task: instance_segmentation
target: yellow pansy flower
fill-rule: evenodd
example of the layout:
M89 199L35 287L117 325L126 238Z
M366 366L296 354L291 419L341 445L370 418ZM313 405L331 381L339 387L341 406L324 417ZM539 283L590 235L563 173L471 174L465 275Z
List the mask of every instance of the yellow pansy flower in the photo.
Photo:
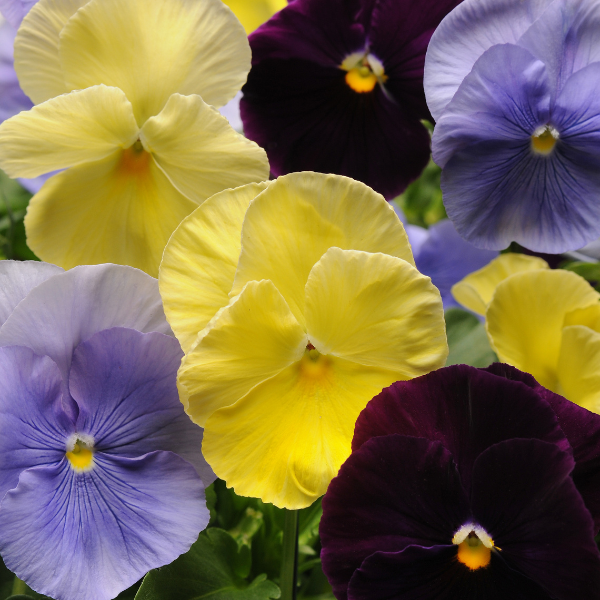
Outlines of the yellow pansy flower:
M468 276L453 288L455 298L469 308L486 316L486 326L490 342L500 360L534 376L541 385L594 412L600 413L600 295L581 277L566 270L550 270L544 260L518 255L505 254L477 272ZM481 306L485 307L485 311L477 310Z
M448 353L441 297L431 281L416 270L404 228L384 198L365 185L345 177L312 173L293 173L269 183L253 184L223 192L208 200L181 223L167 245L158 279L167 317L186 354L178 374L179 394L190 417L205 428L203 452L214 471L241 495L257 497L281 507L295 509L307 506L324 493L350 452L355 420L370 399L393 382L421 375L444 365Z
M241 22L248 34L256 29L270 18L274 14L288 5L287 0L224 0L224 3L229 6Z
M250 67L250 50L245 32L236 17L220 0L40 0L24 19L15 40L15 66L22 88L37 105L0 125L0 166L12 177L33 177L58 169L67 169L51 178L31 200L25 222L29 245L41 259L68 268L78 265L108 262L128 264L156 276L164 245L179 222L207 198L224 189L268 178L268 164L264 150L235 132L213 106L221 106L231 99L244 83Z

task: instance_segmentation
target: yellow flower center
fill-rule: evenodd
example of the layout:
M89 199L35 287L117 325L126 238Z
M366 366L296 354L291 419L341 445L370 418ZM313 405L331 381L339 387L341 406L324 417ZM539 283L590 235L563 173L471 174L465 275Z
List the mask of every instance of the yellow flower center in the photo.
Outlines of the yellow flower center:
M458 560L473 571L478 569L487 567L490 562L492 549L500 550L496 548L492 539L483 528L472 523L470 523L461 527L456 533L453 538L452 543L458 545L457 556Z
M535 153L543 155L549 155L553 150L559 137L558 131L553 127L549 125L538 127L531 137L531 147Z
M71 450L66 452L66 456L75 472L82 472L89 471L93 466L94 459L93 458L93 449L85 442L77 439Z
M388 79L384 72L383 64L377 58L370 54L358 53L354 53L346 57L341 66L341 68L347 71L345 78L347 85L353 90L358 93L368 93L374 90L378 82L382 84Z
M329 356L323 355L309 343L303 356L300 362L300 377L313 381L323 381L328 379L331 374L333 366L333 361Z
M354 68L347 72L345 79L347 84L355 91L359 93L367 93L372 91L375 87L378 81L376 75L372 72L368 66L362 66Z
M122 154L119 166L119 172L124 175L138 177L147 175L149 173L149 169L151 156L143 147L142 143L138 140L130 147L124 150Z

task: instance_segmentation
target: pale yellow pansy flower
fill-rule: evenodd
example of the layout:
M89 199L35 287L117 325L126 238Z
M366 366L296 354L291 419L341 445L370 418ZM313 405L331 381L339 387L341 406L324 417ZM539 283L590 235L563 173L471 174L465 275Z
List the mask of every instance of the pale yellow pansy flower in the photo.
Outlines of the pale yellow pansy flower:
M245 32L234 14L219 0L40 0L24 19L15 40L15 67L22 87L37 105L0 125L0 167L13 177L34 177L53 170L67 169L51 178L32 199L25 222L29 245L40 258L68 269L76 265L109 262L132 265L156 276L164 245L179 222L207 198L224 189L268 178L268 164L265 151L234 131L214 107L228 102L245 82L250 66L250 50Z
M365 185L345 177L312 173L294 173L268 183L250 185L220 193L206 202L182 222L167 245L158 279L167 317L186 354L178 374L179 394L190 417L205 428L203 452L214 471L241 495L257 497L281 507L295 509L307 506L324 493L350 451L355 420L370 399L394 381L412 378L443 366L448 353L441 297L431 281L416 270L404 228L386 200Z
M531 374L545 387L594 412L600 413L600 295L581 277L566 270L550 270L547 263L538 258L506 253L473 275L468 276L453 288L455 298L469 308L485 315L487 332L492 346L500 360Z
M287 0L224 0L225 4L228 5L240 20L248 34L256 29L270 18L274 14L288 5Z

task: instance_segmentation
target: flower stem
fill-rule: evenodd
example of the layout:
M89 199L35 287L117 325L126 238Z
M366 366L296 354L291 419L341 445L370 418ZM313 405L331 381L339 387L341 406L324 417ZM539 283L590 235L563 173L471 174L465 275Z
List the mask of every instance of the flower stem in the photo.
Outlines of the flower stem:
M26 583L15 576L13 583L11 595L24 595L28 592Z
M298 532L299 512L296 510L290 510L286 509L284 526L280 584L281 590L281 600L296 600L297 567L298 545Z

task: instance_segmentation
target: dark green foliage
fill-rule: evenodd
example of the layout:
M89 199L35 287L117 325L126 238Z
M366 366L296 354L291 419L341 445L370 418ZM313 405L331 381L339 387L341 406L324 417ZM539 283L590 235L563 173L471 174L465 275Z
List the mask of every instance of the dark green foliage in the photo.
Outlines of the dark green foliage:
M486 367L498 360L489 343L484 324L473 314L457 308L450 308L445 313L448 343L450 351L447 361L446 366L457 364L465 364L476 367Z

